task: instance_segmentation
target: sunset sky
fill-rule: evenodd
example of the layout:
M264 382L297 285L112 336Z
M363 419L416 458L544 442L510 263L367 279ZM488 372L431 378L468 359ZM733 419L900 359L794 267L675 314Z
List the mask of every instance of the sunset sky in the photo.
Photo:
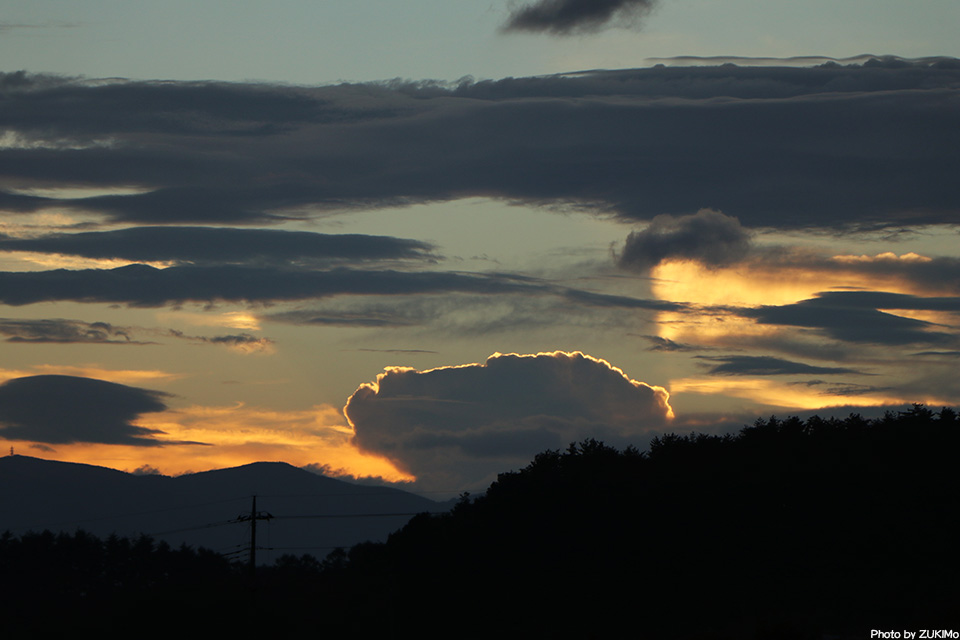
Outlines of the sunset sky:
M0 437L19 454L173 475L273 459L347 478L378 478L437 495L482 490L498 473L523 466L537 453L589 437L644 449L652 436L671 431L732 432L759 416L871 414L913 403L960 406L960 44L957 0L672 1L490 0L84 1L12 0L0 14Z

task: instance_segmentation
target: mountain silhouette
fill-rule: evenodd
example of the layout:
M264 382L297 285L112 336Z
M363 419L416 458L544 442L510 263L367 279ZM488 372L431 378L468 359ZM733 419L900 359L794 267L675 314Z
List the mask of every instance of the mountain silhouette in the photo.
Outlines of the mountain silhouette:
M325 556L333 548L386 539L387 535L403 526L414 513L443 511L445 505L398 489L359 485L315 474L281 462L259 462L238 467L178 476L137 475L91 465L52 461L13 454L0 459L0 530L16 534L46 530L71 532L81 529L100 537L146 535L174 546L205 547L243 561L250 542L250 522L253 496L257 496L257 511L273 517L257 522L257 563L269 564L284 554Z

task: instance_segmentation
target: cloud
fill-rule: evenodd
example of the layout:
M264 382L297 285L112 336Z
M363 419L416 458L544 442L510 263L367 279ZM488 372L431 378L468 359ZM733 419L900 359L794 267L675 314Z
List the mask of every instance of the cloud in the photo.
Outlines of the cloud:
M43 23L20 23L0 22L0 34L10 31L17 30L38 30L60 28L72 28L79 25L76 23L72 23L52 21L48 21ZM24 72L15 72L11 74L5 74L14 76L18 73Z
M403 82L320 87L172 82L97 81L25 75L0 77L5 109L0 124L9 133L0 149L0 171L5 176L0 205L13 212L70 211L119 223L172 224L246 224L308 218L345 210L484 197L541 205L573 206L633 221L648 221L660 214L683 216L707 207L725 212L749 228L895 228L901 225L953 223L957 218L960 193L950 170L958 161L960 111L956 107L960 65L924 60L859 66L675 67L591 72L452 84ZM106 195L70 198L29 192L30 187L61 184L102 190ZM136 187L136 192L108 193L119 186Z
M823 287L823 282L830 281L840 283L848 287L877 290L882 288L900 292L922 293L929 295L948 295L960 293L960 259L953 257L920 255L911 251L898 255L889 251L873 255L859 254L839 254L788 246L754 246L745 260L737 265L737 270L754 286L761 279L788 280L806 279L812 287ZM699 278L708 277L702 271Z
M61 300L84 302L124 303L135 306L154 307L187 301L239 301L256 302L313 299L339 295L395 295L460 291L478 293L550 293L549 287L504 275L465 274L450 272L407 272L391 270L359 270L340 268L319 271L268 266L258 267L231 265L197 266L181 266L159 269L141 263L113 269L57 270L37 272L0 272L0 303L15 306Z
M709 347L704 347L677 342L673 340L664 337L651 335L645 335L641 336L651 344L646 351L667 352L700 351L709 349Z
M105 322L96 322L90 323L77 320L53 319L20 319L0 318L0 335L6 335L6 342L39 343L57 343L61 344L76 343L111 344L144 344L131 339L131 329L125 327L118 327Z
M139 327L119 327L103 322L94 322L90 323L78 320L52 319L18 319L0 318L0 335L6 335L6 342L41 344L111 344L136 345L157 344L134 339L134 334L143 332L157 334L158 330ZM275 345L271 339L258 337L247 333L211 336L199 336L187 335L178 330L170 329L161 335L200 343L223 346L242 353L272 353Z
M470 294L481 298L493 295L524 295L529 298L518 303L529 306L531 297L545 296L567 301L574 307L662 311L681 311L685 306L665 301L589 292L560 286L538 279L510 273L477 273L336 268L325 269L293 268L277 265L184 265L160 269L145 264L133 264L112 269L98 269L0 272L0 303L15 306L54 301L117 303L143 307L155 307L186 302L244 302L261 303L332 298L338 296L405 296L433 294ZM368 305L359 309L299 310L274 314L273 319L299 324L355 326L401 326L421 323L436 311L437 306L451 306L446 300L411 300L403 307L401 303ZM479 307L490 302L474 299L473 303Z
M326 262L338 260L359 261L409 259L434 259L429 244L413 240L390 237L353 234L338 235L276 230L192 227L137 227L110 231L50 234L32 237L15 238L0 235L0 251L24 251L72 255L98 259L118 258L141 262L213 263L284 263L289 264Z
M883 278L898 280L909 283L912 289L960 293L960 259L946 256L927 257L909 253L898 256L889 251L875 256L853 255L837 255L815 266L825 271L831 271L857 273L877 280Z
M748 66L780 66L805 67L820 66L827 68L842 66L858 66L865 65L869 67L879 66L894 67L909 64L937 65L952 66L957 64L957 59L945 56L934 56L915 58L906 58L899 56L885 55L860 54L841 58L826 56L792 56L784 58L770 57L751 57L730 55L712 56L679 56L646 58L650 62L656 64L691 66L727 65Z
M700 360L718 363L709 368L709 373L723 375L786 375L809 374L850 374L859 372L847 368L825 367L816 366L791 361L771 356L734 356L694 356Z
M189 336L180 331L171 329L168 333L174 337L189 340L200 343L224 346L236 352L247 354L257 353L264 354L272 354L275 350L273 340L244 333L232 335L208 336Z
M573 33L597 31L615 21L619 25L636 25L640 17L645 15L657 5L656 0L538 0L533 4L525 6L513 11L503 28L504 31L523 31L551 33L557 35L565 35Z
M651 268L668 259L694 260L710 267L725 266L745 258L750 250L750 234L742 227L737 219L717 211L705 209L694 214L683 216L660 215L655 217L644 230L631 232L627 238L618 262L621 267L642 270Z
M429 336L449 335L459 337L471 335L488 335L514 331L544 331L554 327L562 327L568 340L575 331L582 331L584 335L594 335L602 328L628 328L646 322L659 311L685 312L687 306L666 301L602 294L559 287L544 282L530 281L527 289L515 291L516 295L491 296L464 291L389 298L361 296L332 298L301 308L264 314L263 320L299 325L331 326L374 329L387 328L429 332Z
M835 291L819 293L817 297L786 305L772 305L736 311L742 316L752 318L762 324L801 327L816 330L834 339L847 342L893 346L918 344L951 345L957 344L958 338L952 334L937 330L936 323L890 312L890 310L905 311L927 311L955 313L960 311L960 297L925 297L883 292L859 291Z
M557 352L532 355L494 354L483 363L444 367L423 371L402 367L387 368L374 382L361 385L344 406L344 413L355 432L354 441L362 450L386 456L418 478L421 486L448 489L479 484L508 468L526 463L533 454L548 448L560 448L581 438L594 437L613 443L626 443L642 437L650 430L663 427L673 415L665 389L633 380L608 362L579 353Z
M93 443L141 446L162 446L168 444L186 444L156 439L164 432L135 425L133 421L142 414L161 412L167 408L163 400L168 394L95 379L60 375L40 375L12 379L0 384L0 437L10 440L21 440L50 444Z

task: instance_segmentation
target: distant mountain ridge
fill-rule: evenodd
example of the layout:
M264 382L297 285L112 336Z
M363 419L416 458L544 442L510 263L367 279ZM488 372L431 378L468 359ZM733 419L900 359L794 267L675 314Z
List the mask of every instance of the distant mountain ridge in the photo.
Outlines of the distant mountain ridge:
M332 548L368 541L381 541L408 521L414 513L443 511L448 505L393 488L359 485L315 474L282 462L265 462L180 476L138 475L92 465L45 460L21 455L0 457L0 530L16 534L44 530L72 532L80 528L100 537L147 535L175 546L204 547L242 559L249 545L250 523L237 521L239 516L249 517L255 495L257 511L273 517L257 522L257 563L270 563L282 554L325 556Z

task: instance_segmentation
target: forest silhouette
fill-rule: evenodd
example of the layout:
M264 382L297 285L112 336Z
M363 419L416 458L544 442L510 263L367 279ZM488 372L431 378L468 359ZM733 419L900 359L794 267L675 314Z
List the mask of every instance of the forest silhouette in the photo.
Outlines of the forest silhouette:
M951 408L936 412L916 404L912 409L871 420L854 414L844 419L761 418L735 435L669 434L655 438L647 451L613 448L593 439L572 444L564 451L544 451L522 470L501 474L482 496L463 495L451 512L416 516L383 543L365 543L331 553L326 559L290 555L259 569L255 585L245 570L210 552L154 544L150 539L99 541L91 536L43 533L0 538L1 600L14 624L29 630L49 610L70 612L73 623L162 613L165 625L198 615L218 629L268 629L279 633L383 631L412 627L422 635L479 636L628 635L635 638L862 638L872 629L958 629L960 590L956 577L960 570L957 453L960 442L960 419Z

